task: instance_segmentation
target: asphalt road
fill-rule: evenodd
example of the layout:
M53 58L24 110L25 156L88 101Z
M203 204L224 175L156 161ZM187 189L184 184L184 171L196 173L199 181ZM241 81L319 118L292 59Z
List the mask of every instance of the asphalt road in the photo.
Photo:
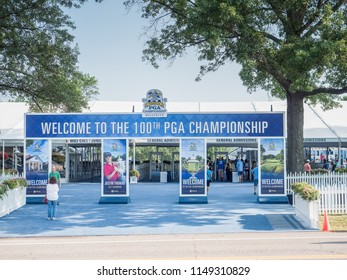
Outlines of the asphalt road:
M173 273L179 270L183 274L171 274L173 279L228 279L239 275L243 279L306 279L325 280L344 276L347 262L347 232L320 232L319 230L305 229L296 218L292 206L285 204L269 204L257 203L252 184L219 184L215 183L209 194L209 203L200 205L182 205L177 202L177 185L173 184L152 185L148 184L134 184L131 193L131 203L124 205L99 204L100 188L99 184L68 184L63 187L57 221L47 221L47 205L28 204L0 219L0 279L78 279L91 280L103 278L140 280L157 279L169 280L167 272ZM133 278L114 274L115 269L140 268L150 272L152 268L158 269L158 277L148 274ZM247 276L236 274L247 266L252 270ZM225 277L216 273L226 271Z
M14 238L0 238L0 260L7 260L187 260L288 260L347 260L347 232L299 232L271 232L216 234L187 234L165 235L132 235L110 236L40 237Z

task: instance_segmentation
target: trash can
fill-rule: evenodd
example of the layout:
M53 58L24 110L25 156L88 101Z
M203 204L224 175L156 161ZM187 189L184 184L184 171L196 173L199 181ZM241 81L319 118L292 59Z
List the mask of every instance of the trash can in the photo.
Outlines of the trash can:
M238 172L233 172L232 174L233 178L233 182L235 183L239 182L239 179Z
M160 172L160 182L163 183L167 183L167 172Z

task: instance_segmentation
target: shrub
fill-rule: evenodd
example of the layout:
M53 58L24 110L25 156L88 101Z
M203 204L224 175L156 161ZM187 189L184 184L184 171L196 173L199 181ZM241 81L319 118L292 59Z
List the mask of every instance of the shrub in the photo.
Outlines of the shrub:
M291 185L292 191L296 194L300 195L302 199L303 199L310 202L311 201L313 201L318 200L319 196L319 191L317 190L311 185L305 182L299 182Z
M0 185L0 198L2 199L3 196L6 195L7 191L10 189L14 189L20 187L25 187L27 186L27 182L26 179L22 178L14 178L12 179L7 179L3 181Z
M2 199L5 194L6 194L8 190L8 186L2 183L0 185L0 199Z
M17 175L18 173L19 172L15 169L5 169L4 172L5 175Z
M347 168L343 168L337 167L336 169L335 167L335 172L342 173L347 173Z
M140 177L140 174L138 170L135 169L131 169L133 170L130 170L129 175L132 176Z
M3 181L3 184L7 185L9 189L13 189L19 186L18 180L16 179L7 179Z
M319 169L313 169L311 170L311 174L325 174L329 173L329 170L321 168L317 168Z
M17 178L18 183L20 187L26 187L27 185L27 180L24 178Z

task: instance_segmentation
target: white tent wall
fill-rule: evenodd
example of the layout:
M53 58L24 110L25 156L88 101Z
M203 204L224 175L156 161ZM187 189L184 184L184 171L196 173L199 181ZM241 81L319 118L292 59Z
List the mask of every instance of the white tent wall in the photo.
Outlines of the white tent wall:
M13 102L0 102L0 140L10 139L14 139L23 140L24 138L24 114L28 111L28 107L25 103Z
M333 109L333 110L324 111L319 107L311 107L305 104L305 122L304 137L307 138L336 138L337 136L332 131L329 127L333 129L339 137L343 138L347 138L347 126L345 118L347 111L347 102L341 102L342 107Z
M17 152L21 153L20 150L24 151L23 150L24 140L24 114L28 111L28 107L25 103L9 102L0 102L0 152L1 159L0 174L3 174L7 168L14 168L21 172L23 171L19 158L20 156Z

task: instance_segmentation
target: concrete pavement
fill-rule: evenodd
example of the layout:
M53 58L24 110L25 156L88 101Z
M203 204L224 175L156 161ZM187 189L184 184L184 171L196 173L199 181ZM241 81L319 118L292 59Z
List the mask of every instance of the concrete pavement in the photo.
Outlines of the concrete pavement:
M250 232L213 234L135 235L107 236L42 237L6 238L0 238L0 260L133 260L229 260L255 260L347 260L347 232L337 232L303 231L293 234L286 232L266 232Z

